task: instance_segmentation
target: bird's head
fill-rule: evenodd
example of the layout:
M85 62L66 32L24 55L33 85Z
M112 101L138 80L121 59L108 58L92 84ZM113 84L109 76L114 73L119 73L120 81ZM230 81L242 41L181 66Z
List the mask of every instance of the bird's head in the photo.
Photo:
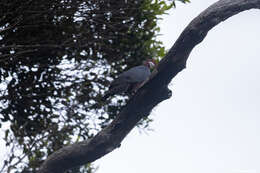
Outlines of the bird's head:
M147 59L149 60L145 60L143 63L143 65L147 66L148 68L153 69L156 67L156 61L153 59Z

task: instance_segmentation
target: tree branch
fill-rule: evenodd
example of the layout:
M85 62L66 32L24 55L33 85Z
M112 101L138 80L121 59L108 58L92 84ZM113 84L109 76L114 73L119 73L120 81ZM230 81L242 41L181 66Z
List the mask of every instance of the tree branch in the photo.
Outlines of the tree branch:
M141 119L149 115L150 111L158 104L171 96L171 92L167 87L170 82L179 72L185 68L188 57L193 48L205 38L209 30L221 22L234 15L240 12L251 9L260 9L260 0L220 0L205 10L198 16L187 26L166 56L159 64L156 71L153 76L137 93L134 97L130 99L126 106L122 110L115 120L111 124L101 131L95 136L89 140L67 146L66 146L49 156L42 165L38 173L61 173L68 169L88 163L92 162L119 147L121 142L126 136L135 126Z

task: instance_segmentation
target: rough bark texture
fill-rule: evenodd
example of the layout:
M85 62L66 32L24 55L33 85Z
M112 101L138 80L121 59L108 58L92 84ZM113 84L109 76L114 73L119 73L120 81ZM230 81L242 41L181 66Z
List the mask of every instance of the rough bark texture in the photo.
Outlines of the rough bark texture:
M187 26L166 56L159 64L156 72L153 76L137 93L122 110L115 120L107 127L98 133L96 136L89 140L67 146L50 155L42 165L38 173L61 173L71 168L92 162L119 147L121 142L142 118L148 116L153 107L171 96L171 92L167 87L170 82L179 72L185 68L187 59L192 49L204 39L208 31L221 22L234 15L240 12L251 9L260 9L260 0L220 0L205 10L198 16Z

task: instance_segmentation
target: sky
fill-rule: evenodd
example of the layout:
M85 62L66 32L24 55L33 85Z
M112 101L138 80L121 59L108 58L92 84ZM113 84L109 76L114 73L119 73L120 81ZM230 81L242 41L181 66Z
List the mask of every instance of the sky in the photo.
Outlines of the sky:
M260 72L260 61L259 57L260 45L260 10L251 10L237 15L218 25L210 31L204 41L197 46L192 52L187 63L187 68L177 75L170 84L170 88L173 92L172 98L158 105L153 111L151 116L155 121L150 125L154 130L147 133L139 133L137 129L133 130L122 143L120 148L96 161L95 165L99 166L97 173L156 173L160 172L189 173L260 173L260 82L259 78ZM161 34L160 38L168 49L172 46L182 31L191 20L216 0L194 0L184 5L178 3L176 9L171 10L169 14L160 22Z
M177 75L169 86L173 93L172 98L159 104L150 115L155 121L151 124L152 131L145 133L141 133L136 129L129 134L122 143L120 148L96 161L94 164L99 167L96 173L156 173L160 172L185 173L260 173L260 104L260 83L259 79L260 71L260 61L259 57L260 45L260 10L253 10L239 14L216 26L210 31L204 41L197 46L192 52L187 63L187 68ZM177 9L172 9L160 22L161 34L160 38L168 49L172 46L182 31L191 20L216 0L193 0L188 4L177 3Z

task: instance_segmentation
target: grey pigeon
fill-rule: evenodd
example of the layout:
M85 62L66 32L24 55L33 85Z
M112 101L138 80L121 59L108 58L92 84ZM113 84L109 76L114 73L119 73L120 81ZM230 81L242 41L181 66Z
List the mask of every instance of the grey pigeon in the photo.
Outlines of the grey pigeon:
M154 67L155 65L153 61L151 60L146 60L148 61L144 61L143 65L140 65L132 68L124 72L117 77L111 84L108 91L105 94L103 98L103 100L105 100L109 97L116 94L120 94L124 93L128 95L132 95L143 85L145 81L149 79L149 77L151 74L150 69Z

